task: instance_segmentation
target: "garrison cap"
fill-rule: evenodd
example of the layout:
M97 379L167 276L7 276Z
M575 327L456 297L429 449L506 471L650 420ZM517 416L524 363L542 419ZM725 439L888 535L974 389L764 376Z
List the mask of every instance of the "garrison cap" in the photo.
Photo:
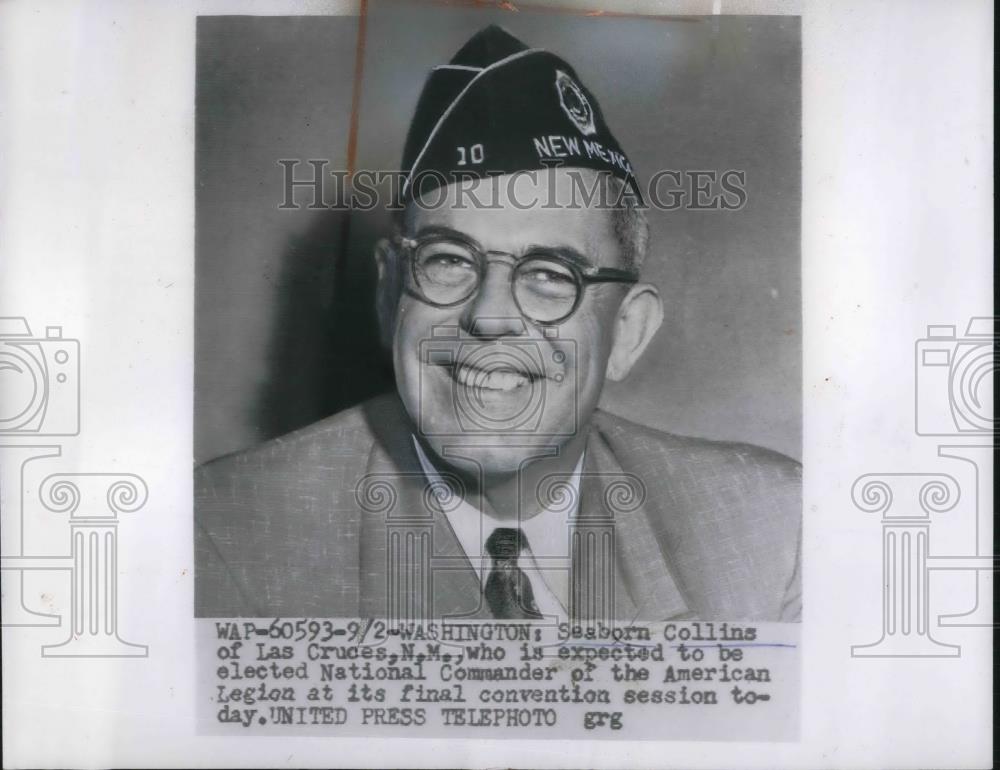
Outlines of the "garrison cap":
M404 201L419 193L426 193L464 177L478 178L544 169L553 165L586 168L611 174L626 183L639 203L642 199L629 161L608 126L597 101L567 62L549 51L530 48L501 27L492 24L475 34L448 63L434 68L425 83L406 140L402 164L406 177L403 190Z

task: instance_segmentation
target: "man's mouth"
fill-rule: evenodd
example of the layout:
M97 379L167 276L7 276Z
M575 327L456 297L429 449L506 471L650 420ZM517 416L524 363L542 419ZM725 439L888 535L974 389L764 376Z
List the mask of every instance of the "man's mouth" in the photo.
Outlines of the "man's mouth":
M532 373L523 370L501 366L492 366L488 368L480 368L463 364L458 364L447 367L450 375L457 383L466 387L487 391L506 392L514 391L527 385L539 377Z

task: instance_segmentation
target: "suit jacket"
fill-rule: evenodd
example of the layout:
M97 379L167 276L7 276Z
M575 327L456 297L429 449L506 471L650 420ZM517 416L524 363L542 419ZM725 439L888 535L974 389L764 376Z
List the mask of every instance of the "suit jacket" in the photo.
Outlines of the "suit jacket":
M347 616L490 617L482 602L479 580L440 508L448 502L429 490L413 446L411 424L397 397L380 397L252 449L213 460L195 472L196 556L196 615L200 617ZM573 593L590 584L591 596L576 595L573 616L606 613L628 620L705 619L795 621L800 619L801 466L783 455L758 447L670 435L598 410L591 420L580 487L579 524L572 568Z

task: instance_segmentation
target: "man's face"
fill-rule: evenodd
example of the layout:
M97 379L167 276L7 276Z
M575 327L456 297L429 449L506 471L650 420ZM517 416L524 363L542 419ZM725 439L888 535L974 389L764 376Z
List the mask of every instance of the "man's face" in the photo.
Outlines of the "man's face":
M407 258L400 263L406 289L400 297L393 344L397 388L405 406L422 436L437 456L456 466L473 468L455 455L473 456L486 474L509 474L550 447L562 447L584 432L602 391L619 305L628 287L622 284L596 284L584 288L576 312L557 325L540 324L523 315L512 293L511 273L516 260L543 247L579 260L585 266L621 268L620 246L613 230L611 211L592 208L524 206L529 202L549 200L549 184L568 185L571 181L561 172L517 176L513 192L521 208L512 205L508 183L513 177L480 180L470 191L476 200L496 205L480 208L451 185L444 205L414 209L409 215L407 236L418 240L434 232L466 240L489 254L477 294L452 307L435 307L418 297ZM569 199L560 188L560 201Z

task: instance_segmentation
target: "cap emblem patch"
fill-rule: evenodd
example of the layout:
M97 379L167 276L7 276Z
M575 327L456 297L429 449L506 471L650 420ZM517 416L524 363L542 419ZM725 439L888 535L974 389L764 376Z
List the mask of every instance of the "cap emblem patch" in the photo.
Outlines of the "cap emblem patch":
M561 70L557 70L555 84L561 107L580 132L586 137L596 133L593 110L583 91L571 77Z

